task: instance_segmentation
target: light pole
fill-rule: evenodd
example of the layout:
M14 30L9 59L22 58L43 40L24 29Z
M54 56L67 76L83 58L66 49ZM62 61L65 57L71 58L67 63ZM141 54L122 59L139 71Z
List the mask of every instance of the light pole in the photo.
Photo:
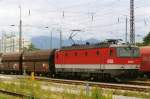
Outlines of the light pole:
M128 18L126 14L125 16L125 42L127 45L128 41Z
M15 39L16 35L14 34L11 35L12 39L12 51L15 52ZM13 24L9 26L11 26L13 27L17 26Z
M50 32L50 47L52 50L52 29ZM44 27L48 29L50 28L48 27Z
M15 39L16 35L12 34L11 35L11 41L12 45L11 43L12 51L13 52L15 52Z
M22 50L22 9L20 4L19 9L19 52L23 51ZM9 25L12 26L17 26L15 25Z
M59 32L60 36L60 50L62 47L62 30L56 30Z
M19 6L19 19L20 17L19 22L19 52L23 51L22 50L22 15L21 17L22 13L21 10L21 6ZM9 25L13 27L17 25L11 24L13 25Z
M20 11L20 15L19 26L19 52L21 52L22 48L22 18L21 13L22 15L21 10L21 6L19 6Z
M4 33L2 33L2 48L3 52L6 52L6 34Z

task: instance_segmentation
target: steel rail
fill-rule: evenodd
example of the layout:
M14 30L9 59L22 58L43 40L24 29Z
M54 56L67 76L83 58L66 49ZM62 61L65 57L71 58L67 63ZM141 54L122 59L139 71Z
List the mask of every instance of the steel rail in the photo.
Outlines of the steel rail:
M150 86L150 81L148 82L143 82L145 81L142 82L138 81L140 82L136 81L131 81L127 82L124 83L128 84L133 85L146 86Z
M127 84L109 83L94 82L83 81L73 80L58 79L45 78L41 77L36 77L36 80L43 81L45 81L57 83L69 84L78 85L85 85L86 87L87 84L92 87L96 87L94 86L102 88L115 89L125 90L132 91L146 92L150 92L150 86L143 86L139 85Z
M34 98L33 96L26 95L19 93L8 91L1 89L0 88L0 93L5 94L12 96L23 98L31 99L35 99Z

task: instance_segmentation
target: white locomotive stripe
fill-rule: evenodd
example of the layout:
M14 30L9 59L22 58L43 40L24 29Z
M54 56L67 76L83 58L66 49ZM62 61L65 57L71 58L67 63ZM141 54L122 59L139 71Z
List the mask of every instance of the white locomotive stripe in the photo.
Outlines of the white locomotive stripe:
M121 64L123 65L117 64L56 64L55 67L58 68L67 68L82 69L139 69L140 67L140 65L136 64L131 65L133 64Z

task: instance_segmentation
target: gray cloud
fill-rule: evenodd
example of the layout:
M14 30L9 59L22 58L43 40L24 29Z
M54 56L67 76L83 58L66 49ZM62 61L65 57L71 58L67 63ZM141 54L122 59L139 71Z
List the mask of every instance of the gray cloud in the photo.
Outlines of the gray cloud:
M84 33L80 33L78 34L79 38L87 39L91 37L94 38L100 39L109 38L124 38L125 26L125 16L126 14L129 18L129 0L81 0L77 2L76 0L1 0L0 3L0 29L5 31L8 32L14 31L18 31L17 27L12 27L8 26L11 24L15 24L17 26L19 21L19 9L18 7L21 3L22 7L23 31L24 35L25 36L48 35L51 28L56 28L52 30L54 31L56 35L54 36L58 36L57 34L57 30L61 28L63 32L63 35L66 39L71 29L81 29L85 32ZM150 14L149 9L150 11L150 1L148 0L135 0L135 4L136 26L136 33L141 35L143 36L137 38L139 42L145 34L146 35L149 30ZM48 30L43 27L48 26L50 26L49 30ZM94 13L93 16L93 22L92 19L92 13ZM30 10L30 16L29 13L29 8ZM63 14L63 10L64 12L64 17Z

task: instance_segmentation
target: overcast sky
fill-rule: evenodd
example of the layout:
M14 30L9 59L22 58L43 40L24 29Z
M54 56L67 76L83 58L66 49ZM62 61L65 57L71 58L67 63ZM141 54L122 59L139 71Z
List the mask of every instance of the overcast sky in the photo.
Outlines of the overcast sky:
M17 34L19 21L19 5L21 5L22 9L23 31L23 36L28 37L38 36L41 35L45 35L49 36L50 35L50 31L52 31L54 36L58 36L58 31L62 29L63 37L67 39L73 29L79 29L83 32L79 32L75 38L76 39L82 39L95 38L101 40L102 40L110 38L119 38L124 39L125 31L125 17L126 15L129 19L129 0L74 0L0 0L0 28L1 32L4 32L8 33L15 32L17 36ZM136 29L136 39L137 41L141 41L144 36L150 31L150 0L135 0L135 15L136 19L135 23ZM11 26L12 24L16 26L12 27ZM49 29L46 28L48 25ZM128 28L128 34L129 32L129 27ZM129 26L129 22L128 21L128 26Z

